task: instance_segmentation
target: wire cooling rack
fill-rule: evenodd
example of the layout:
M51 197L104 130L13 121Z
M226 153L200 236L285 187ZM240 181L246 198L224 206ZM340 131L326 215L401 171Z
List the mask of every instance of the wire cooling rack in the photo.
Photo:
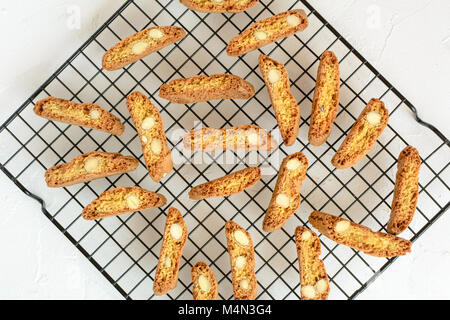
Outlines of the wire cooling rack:
M168 198L168 204L177 207L184 214L190 234L181 263L178 287L161 298L192 299L190 267L200 260L210 264L218 280L221 299L232 299L231 274L223 225L231 218L249 230L255 244L259 299L298 299L300 290L297 257L293 236L296 225L306 225L311 210L320 210L345 217L374 229L384 231L390 212L398 153L408 144L416 145L422 157L419 203L414 221L402 237L415 241L449 206L449 141L436 129L418 118L415 108L348 43L307 1L274 1L264 0L246 12L238 14L204 14L188 10L176 0L128 1L0 127L0 168L22 191L42 203L42 211L50 220L93 264L126 299L155 299L152 288L162 237L166 207L95 221L84 221L80 216L82 208L104 191L112 187L138 185L149 190L161 192ZM290 74L293 93L300 104L302 115L299 138L292 147L281 146L272 154L228 152L224 154L187 154L182 145L181 132L200 126L223 127L253 123L269 130L281 141L268 95L256 61L261 52L285 64ZM146 93L161 111L176 164L175 169L159 184L152 182L146 171L136 131L133 127L125 103L126 95L136 90ZM174 78L213 73L233 73L250 81L256 88L256 96L248 101L218 101L185 106L170 104L157 96L160 85ZM354 298L396 259L373 258L322 237L322 254L331 283L330 299ZM48 189L44 183L44 170L93 149L134 155L142 163L135 172L60 189ZM326 145L316 148L307 143L307 133L316 74L320 55L326 49L334 51L340 60L342 81L340 109L331 135ZM310 166L302 188L302 203L299 210L280 231L267 234L261 230L262 220L274 187L279 163L284 156L301 150L309 158ZM373 96L386 102L391 115L390 123L368 156L351 169L337 170L330 165L331 158L362 109ZM84 128L45 120L33 115L34 102L49 95L101 105L122 119L126 126L125 132L120 138ZM309 14L310 26L306 31L238 58L227 57L225 47L228 41L255 21L291 8L302 8ZM101 69L101 58L104 52L120 39L152 25L180 25L189 33L185 39L119 71L107 72ZM264 176L256 186L239 195L196 202L189 200L186 192L193 186L255 163L263 168Z

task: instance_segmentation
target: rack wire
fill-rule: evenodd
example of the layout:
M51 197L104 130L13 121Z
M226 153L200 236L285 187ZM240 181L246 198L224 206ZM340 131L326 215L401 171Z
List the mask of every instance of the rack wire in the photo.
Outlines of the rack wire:
M307 219L311 210L320 210L345 217L379 231L386 231L395 180L396 159L402 148L411 143L418 148L422 157L419 203L414 221L402 237L414 241L448 209L450 144L448 139L434 127L420 119L413 105L378 72L306 1L278 1L262 0L253 8L241 14L204 14L188 10L176 0L129 0L78 50L0 127L0 168L23 192L41 203L43 212L66 237L107 279L126 299L153 299L153 280L161 244L166 208L149 210L96 221L85 221L80 217L81 209L104 191L112 187L136 185L165 194L169 203L183 212L190 234L181 263L178 287L159 299L191 299L190 268L200 260L211 266L219 282L219 298L232 299L231 274L223 226L231 218L249 230L255 243L258 299L298 299L300 290L297 258L293 236L296 225L308 226ZM273 131L276 137L281 141L268 95L257 66L257 57L262 52L285 64L291 76L292 89L302 112L299 138L291 148L281 145L272 153L187 154L183 149L180 131L198 126L223 127L252 123ZM179 160L174 170L159 184L152 182L146 172L138 138L125 105L126 95L136 90L146 93L161 111L171 147ZM219 101L185 106L172 104L158 97L159 86L174 78L213 73L233 73L250 81L256 88L256 96L248 101ZM322 253L330 280L332 299L353 299L396 259L375 258L344 246L339 246L321 235ZM59 189L46 189L43 176L47 168L94 149L132 155L142 162L135 172ZM333 50L340 60L342 77L340 110L330 138L324 146L314 147L307 143L307 131L318 63L323 50ZM302 190L302 203L299 210L280 231L267 234L261 230L262 220L274 186L279 162L285 155L302 150L311 163ZM388 106L391 116L389 125L367 157L350 170L336 170L330 163L330 159L363 108L371 97L381 98ZM76 101L97 103L124 120L126 131L120 138L89 129L48 121L35 116L32 111L35 101L50 95ZM255 21L291 8L303 8L308 14L311 26L305 31L239 58L228 57L224 49L228 41ZM101 69L101 55L121 38L153 25L179 25L189 34L185 39L121 70L108 72ZM255 187L235 196L196 202L188 199L187 192L192 186L232 172L256 160L264 170L264 176Z

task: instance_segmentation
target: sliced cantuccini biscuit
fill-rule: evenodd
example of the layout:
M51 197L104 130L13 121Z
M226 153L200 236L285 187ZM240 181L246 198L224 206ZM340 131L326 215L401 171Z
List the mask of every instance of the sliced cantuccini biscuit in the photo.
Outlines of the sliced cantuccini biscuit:
M94 151L79 156L75 158L69 163L57 165L48 169L45 174L45 179L48 187L64 187L113 175L129 172L135 170L139 164L138 160L130 156L124 156L119 153L114 153L98 152Z
M153 288L155 295L163 295L176 287L178 280L178 275L182 253L184 247L188 237L188 231L184 220L180 212L176 208L170 207L167 216L160 255L156 271Z
M252 84L237 76L229 74L216 74L211 76L195 76L187 79L183 78L173 80L169 83L161 86L159 96L173 103L185 104L201 102L213 100L232 99L248 99L254 96L255 90Z
M350 168L363 158L371 150L378 138L386 127L389 119L389 113L382 101L376 99L372 99L363 111L353 126L338 150L332 159L332 163L336 168L341 169Z
M172 171L173 167L171 152L168 145L163 123L162 118L158 110L150 101L146 96L139 92L134 92L127 97L127 105L133 122L139 135L146 164L149 174L154 181L158 182L167 174Z
M185 148L194 151L207 151L212 152L218 150L253 150L270 151L276 148L276 141L272 138L271 134L265 131L261 128L255 125L245 125L226 129L204 128L196 130L192 130L186 134L183 140Z
M300 118L300 110L297 102L290 90L290 82L288 73L284 65L273 60L266 56L261 54L259 58L259 66L263 75L272 103L278 124L284 143L288 146L294 144L298 135Z
M164 206L167 200L163 195L145 190L138 187L121 187L109 190L103 193L95 200L83 209L82 217L87 220L94 220L118 215L126 213L139 211L151 208Z
M197 262L193 267L191 271L193 286L193 296L194 300L218 300L218 286L217 281L214 274L210 268L206 264L202 262Z
M418 183L419 179L419 172L421 164L419 153L414 147L408 145L400 154L398 160L398 169L396 177L393 200L391 208L391 215L388 223L387 230L389 233L397 235L407 229L413 218L417 204L419 192L419 187Z
M329 51L326 51L322 54L319 66L315 90L312 108L310 125L308 138L310 143L313 145L318 146L324 143L328 138L331 132L331 128L337 115L340 91L340 78L339 61L333 52Z
M186 32L182 28L174 26L165 26L161 27L152 27L141 31L119 42L104 54L102 64L104 69L109 71L116 70L141 59L152 53L157 51L169 45L182 39L186 36Z
M193 200L200 200L213 197L224 197L242 192L246 189L255 185L261 178L261 170L257 167L250 167L217 179L194 187L189 191L189 197Z
M215 13L224 12L230 12L235 13L244 11L255 5L259 0L180 0L180 2L190 9L201 12L217 12Z
M268 18L258 21L240 34L232 39L228 44L226 50L229 56L239 56L292 35L297 32L305 30L308 26L308 19L306 13L302 10L291 10Z
M318 236L312 231L302 226L298 226L295 231L295 237L299 263L301 286L301 296L302 300L327 300L328 298L330 288L329 286L329 282L324 263L319 257L321 252L321 245Z
M336 242L364 252L370 255L380 257L391 257L404 255L411 251L412 242L392 235L379 232L374 232L366 227L349 221L323 212L313 211L309 218L309 222L325 236Z
M124 127L119 118L113 115L99 106L94 104L80 104L66 100L52 97L48 97L41 100L36 103L34 109L35 114L49 120L62 122L74 125L83 126L102 131L115 135L120 135L124 132Z
M302 181L306 178L306 172L309 164L306 157L303 153L299 152L286 157L283 161L280 168L277 181L275 187L270 203L263 222L263 230L266 232L271 232L280 229L291 216L298 210L301 201L300 190L302 185Z
M257 282L256 275L254 271L255 265L255 257L253 241L249 233L239 225L232 221L228 221L225 226L225 230L230 258L232 273L232 279L234 296L235 300L254 300L257 295Z

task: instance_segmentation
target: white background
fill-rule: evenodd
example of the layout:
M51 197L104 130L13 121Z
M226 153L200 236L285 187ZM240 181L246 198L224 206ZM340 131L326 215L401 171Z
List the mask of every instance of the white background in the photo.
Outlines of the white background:
M422 118L436 125L446 136L450 135L449 117L450 113L450 0L310 0L311 4L399 90L417 107ZM120 295L41 213L39 205L22 194L4 175L0 173L0 202L3 209L0 214L0 240L2 256L0 264L0 298L53 299L120 299ZM1 123L86 40L123 2L118 0L28 0L14 1L0 0L0 33L2 41L0 57L0 100L2 104L0 115ZM414 244L412 253L399 259L362 294L359 298L414 299L450 299L450 276L450 254L449 243L450 217L447 213ZM81 9L81 29L70 30L67 25L71 7L75 4ZM380 14L380 27L374 27L373 15L378 9Z

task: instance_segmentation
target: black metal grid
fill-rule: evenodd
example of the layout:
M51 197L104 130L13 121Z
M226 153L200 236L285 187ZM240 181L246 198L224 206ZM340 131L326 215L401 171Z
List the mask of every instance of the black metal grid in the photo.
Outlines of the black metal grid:
M408 230L402 236L414 241L448 209L450 142L436 129L418 118L415 108L382 76L306 1L277 1L261 0L259 4L244 13L207 15L188 10L175 0L135 1L129 0L0 127L1 169L23 192L41 202L43 212L55 225L127 299L155 298L152 288L165 219L164 208L134 213L88 223L80 218L81 209L106 189L118 186L136 185L165 194L169 203L183 211L190 234L183 256L178 287L162 298L191 299L190 269L198 260L210 264L218 279L221 299L232 299L231 275L223 226L226 220L233 219L249 230L255 243L259 299L299 299L298 264L293 236L295 227L300 224L307 225L307 217L312 210L323 210L384 231L388 219L398 154L405 145L412 144L419 148L423 161L420 182L420 196L416 217ZM186 154L176 132L181 128L191 129L197 120L203 126L220 127L252 123L276 131L276 123L263 80L256 65L260 51L285 64L291 76L292 90L301 106L302 116L299 139L292 147L281 146L272 154L230 152L236 162L231 165L218 165L224 154ZM125 106L125 97L135 89L146 93L161 110L171 146L182 163L159 184L152 183L146 172L137 135ZM256 96L248 101L224 101L185 106L170 104L157 96L159 86L173 78L225 72L236 74L254 83ZM93 149L134 155L142 164L135 172L66 188L50 190L44 186L43 174L46 168ZM326 145L316 148L306 143L310 109L319 57L325 49L334 50L341 62L342 81L340 110L331 136ZM331 281L331 298L354 298L395 260L371 257L321 237L323 258ZM299 210L280 231L268 234L261 231L261 223L273 189L280 160L286 155L300 150L305 153L311 163L302 190L303 201ZM365 104L372 97L384 99L392 116L390 124L368 156L352 169L336 170L330 165L330 159ZM32 107L37 100L49 95L82 102L94 102L107 108L122 119L127 129L120 138L91 130L40 119L33 114ZM291 8L303 8L308 14L311 24L306 31L239 58L227 57L224 47L232 37L255 21ZM100 68L102 53L120 39L151 25L173 25L183 26L189 35L180 42L119 71L106 72ZM186 195L191 186L234 171L257 159L267 173L256 186L241 194L227 198L193 202ZM201 155L204 163L196 165L190 164ZM420 127L419 122L432 130Z

